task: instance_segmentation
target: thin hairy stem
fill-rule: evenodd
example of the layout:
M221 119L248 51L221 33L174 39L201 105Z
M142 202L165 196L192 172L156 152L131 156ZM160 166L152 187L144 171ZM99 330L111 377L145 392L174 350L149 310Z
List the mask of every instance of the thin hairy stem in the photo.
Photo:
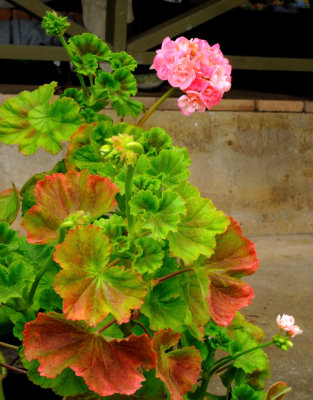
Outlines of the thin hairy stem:
M114 318L113 320L108 323L101 328L96 332L99 334L101 333L117 322Z
M84 79L82 75L76 71L76 73L83 91L83 94L85 102L88 100L89 96L89 95ZM66 41L62 35L60 35L58 36L70 59L73 63L74 57L74 56L71 50Z
M1 363L0 361L0 366L1 366L7 369L20 373L25 374L27 375L27 371L22 369L11 366L4 363Z
M152 336L148 329L139 321L135 320L130 320L134 323L141 327L146 333L151 340L152 338Z
M172 87L161 97L156 102L144 115L138 123L137 126L142 126L145 122L152 114L158 107L161 104L174 92L177 88Z
M166 280L179 275L190 271L193 271L193 268L189 268L181 270L180 270L165 276L157 279L155 280L156 282L155 286L156 285Z
M17 351L18 350L18 346L13 345L2 342L0 342L0 347L2 347L10 349Z
M134 173L135 173L136 165L134 167L130 165L127 169L125 183L125 204L126 212L127 224L128 232L131 236L133 232L134 222L134 217L131 215L130 210L129 202L132 196L132 184Z

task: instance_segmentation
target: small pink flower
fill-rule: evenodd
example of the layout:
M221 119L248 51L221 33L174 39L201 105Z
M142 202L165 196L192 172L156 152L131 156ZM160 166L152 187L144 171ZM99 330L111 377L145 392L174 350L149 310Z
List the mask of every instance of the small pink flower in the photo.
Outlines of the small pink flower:
M179 59L172 67L169 72L168 77L168 81L172 87L178 87L182 90L187 89L195 78L196 76L194 69L193 69L189 59L186 57Z
M285 331L292 337L297 336L295 335L300 334L304 332L296 325L294 325L295 321L294 317L284 314L282 316L278 315L276 320L279 328Z
M218 88L214 86L210 83L208 82L204 90L200 93L200 97L202 101L206 106L209 109L213 106L217 105L221 100L223 95L223 91Z
M194 112L197 111L201 113L205 111L206 106L205 105L202 101L198 92L194 91L188 91L187 90L186 95L181 96L178 100L178 105L184 115L190 115Z
M298 327L300 326L294 325L287 331L290 336L293 337L299 334L301 334L304 332Z
M280 329L287 331L294 325L295 321L294 317L284 314L282 316L278 315L276 320L278 325Z

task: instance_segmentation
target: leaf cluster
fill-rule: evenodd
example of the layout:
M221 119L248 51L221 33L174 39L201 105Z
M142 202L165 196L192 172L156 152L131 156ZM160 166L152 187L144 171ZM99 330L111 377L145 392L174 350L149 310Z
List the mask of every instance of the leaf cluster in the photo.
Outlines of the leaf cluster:
M255 272L258 264L253 243L244 237L237 222L220 211L188 181L190 158L186 149L173 146L171 137L162 129L155 126L149 130L122 121L115 123L101 111L110 103L119 116L138 116L144 107L132 98L136 93L136 81L132 73L136 67L136 61L125 52L113 53L103 41L88 32L70 39L65 45L82 83L82 89L67 89L58 99L53 99L55 81L32 92L24 92L0 106L0 140L7 144L17 143L24 154L32 154L41 146L55 155L60 149L62 141L71 140L65 158L50 171L37 174L28 180L19 193L15 187L0 193L0 328L3 333L13 326L13 333L22 343L20 356L31 381L69 400L123 399L144 400L172 400L202 399L210 378L215 373L222 373L221 380L227 391L227 398L265 400L264 379L268 377L268 358L262 350L246 351L261 344L264 338L261 330L246 321L237 311L251 302L253 290L242 278ZM50 13L43 22L47 32L62 37L68 22ZM27 232L27 239L19 236L8 226L16 217L21 199L22 206L22 226ZM110 64L111 72L106 72L98 67L102 63ZM218 360L217 353L221 350L229 355ZM88 78L90 85L86 87L84 77Z

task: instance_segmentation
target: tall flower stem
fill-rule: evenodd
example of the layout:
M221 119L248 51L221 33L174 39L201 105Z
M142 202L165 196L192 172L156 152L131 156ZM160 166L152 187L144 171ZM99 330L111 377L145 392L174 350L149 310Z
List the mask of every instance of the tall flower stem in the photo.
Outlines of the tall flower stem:
M262 348L272 345L275 342L272 340L241 352L228 357L224 357L222 360L218 360L209 370L204 370L204 372L201 384L196 391L193 396L194 399L201 400L205 399L207 395L207 390L211 377L223 367L231 363L238 358L244 355Z
M142 126L145 122L158 107L161 104L178 88L172 87L158 100L154 103L152 107L147 111L138 123L137 126Z
M34 296L40 281L43 276L53 263L53 259L55 248L53 248L48 258L42 267L39 271L31 288L30 292L28 296L27 303L28 307L30 307L33 301ZM60 228L59 233L58 243L62 243L65 237L68 228L72 226L72 222L67 222L62 224Z
M129 202L131 198L132 194L132 184L134 173L135 173L136 165L134 166L128 166L126 174L125 185L125 206L126 210L127 224L128 232L131 236L133 232L134 223L134 219L130 212L130 209Z
M89 96L87 88L82 75L76 71L76 73L80 82L81 87L82 87L84 99L85 103L88 100ZM59 35L58 38L60 39L61 43L65 49L71 61L73 62L74 58L74 56L71 50L66 41L62 35Z

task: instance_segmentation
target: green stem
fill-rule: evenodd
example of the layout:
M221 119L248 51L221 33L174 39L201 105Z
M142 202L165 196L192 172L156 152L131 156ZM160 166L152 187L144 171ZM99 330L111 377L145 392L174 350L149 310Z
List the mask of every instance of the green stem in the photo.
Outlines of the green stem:
M193 271L193 268L189 268L181 270L180 270L165 276L157 279L154 281L156 282L155 285L156 285L164 281L173 277L177 276L186 272Z
M13 345L2 342L0 342L0 347L2 347L17 351L18 350L18 346Z
M90 84L90 90L93 95L95 95L95 91L94 86L93 79L91 74L88 75L88 76Z
M88 101L89 96L86 85L83 78L81 74L76 71L76 73L80 82L81 87L82 87L84 99L85 102ZM74 65L74 56L71 50L66 41L62 35L60 35L58 36L68 55L70 59L73 63Z
M32 286L28 297L27 302L28 307L30 307L33 301L34 296L40 281L43 276L53 263L53 259L54 253L55 248L53 248L46 262L42 267L36 277L34 282ZM73 226L72 225L71 221L60 226L59 234L58 243L62 243L65 237L68 227L69 227Z
M40 281L43 276L52 264L53 262L54 247L46 261L46 262L42 267L37 275L29 293L27 300L27 304L29 308L30 307L33 301L34 296Z
M222 367L230 362L235 360L240 357L244 355L262 348L272 345L275 342L272 340L249 349L248 349L244 351L228 357L228 358L221 362L219 361L215 363L208 373L209 379Z
M138 123L137 126L142 126L145 122L158 107L161 104L178 88L171 87L160 99L159 98L156 102L144 115Z
M2 380L0 380L0 400L5 400L5 396L3 390Z
M125 203L127 222L128 232L131 236L133 234L134 222L134 217L131 215L130 210L129 202L132 196L132 184L134 173L135 173L136 165L134 167L130 165L127 169L125 183Z

